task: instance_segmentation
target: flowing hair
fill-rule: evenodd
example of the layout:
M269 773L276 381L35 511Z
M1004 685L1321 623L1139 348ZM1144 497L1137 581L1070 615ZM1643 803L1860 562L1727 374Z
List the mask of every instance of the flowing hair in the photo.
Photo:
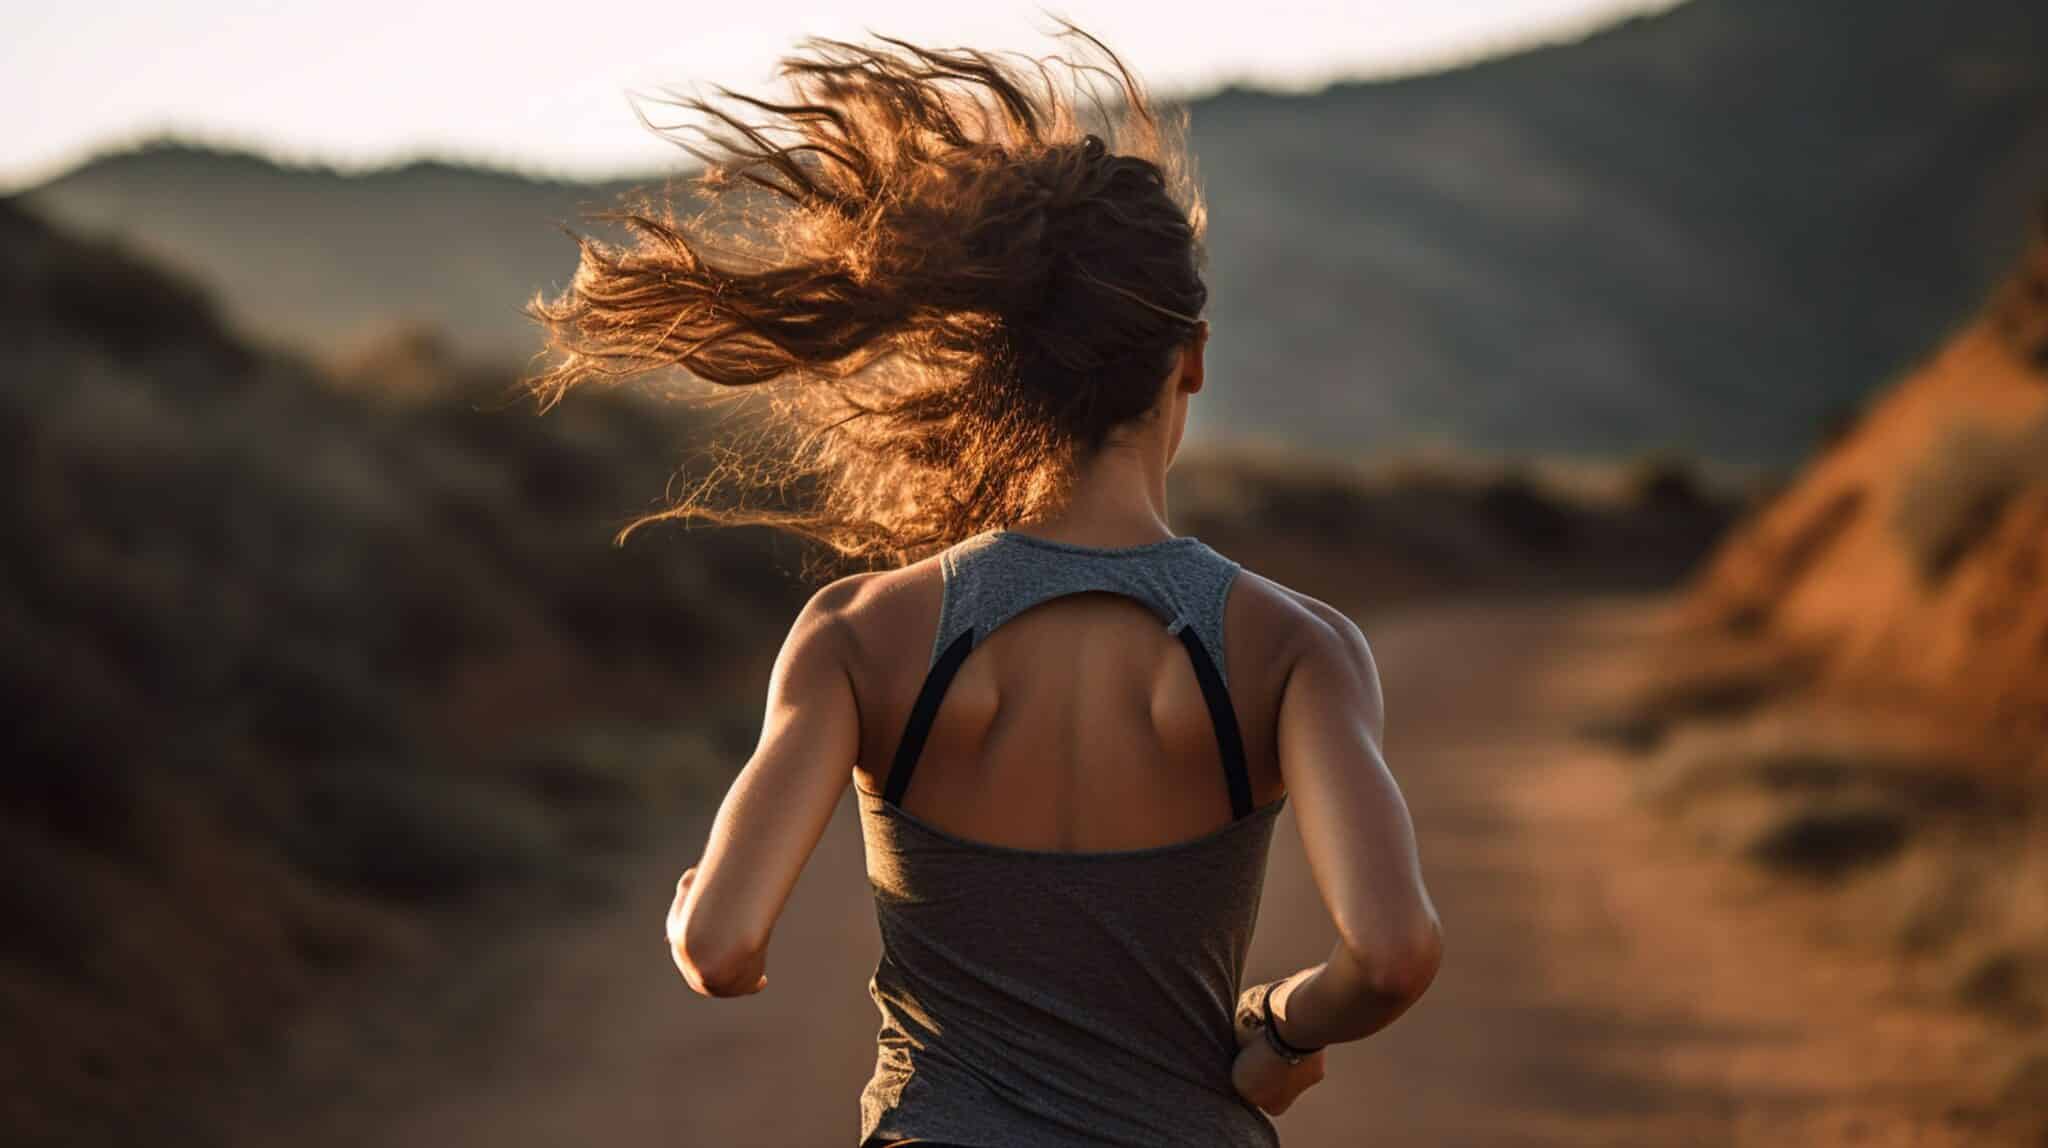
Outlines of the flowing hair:
M554 364L525 383L547 408L578 384L676 367L709 384L771 397L768 413L714 446L714 463L666 509L627 526L671 518L774 525L814 538L849 558L904 562L991 527L1032 521L1058 508L1077 468L1118 428L1152 411L1177 354L1195 334L1208 295L1201 271L1205 212L1184 152L1185 110L1156 110L1137 79L1101 41L1063 22L1081 55L1041 57L925 47L883 36L870 45L811 38L779 66L789 96L776 101L716 89L723 101L679 100L709 121L678 144L705 163L693 182L700 210L686 218L663 200L589 217L625 224L631 243L620 247L578 235L580 266L558 298L534 297L526 311L544 327Z

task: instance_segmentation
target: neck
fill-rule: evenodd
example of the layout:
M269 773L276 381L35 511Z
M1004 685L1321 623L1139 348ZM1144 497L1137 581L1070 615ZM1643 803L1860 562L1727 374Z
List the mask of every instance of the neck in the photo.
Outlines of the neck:
M1168 452L1163 436L1150 426L1136 434L1108 441L1078 473L1069 498L1059 511L1029 524L1029 534L1083 545L1111 547L1142 544L1173 536L1167 521L1165 482Z

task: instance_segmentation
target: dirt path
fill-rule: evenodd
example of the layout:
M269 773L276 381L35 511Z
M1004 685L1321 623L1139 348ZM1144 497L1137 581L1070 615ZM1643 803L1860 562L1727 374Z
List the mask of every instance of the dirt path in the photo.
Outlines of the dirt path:
M1923 1081L1968 1055L1967 1027L1888 999L1884 968L1815 953L1782 906L1760 909L1731 878L1665 841L1628 804L1621 768L1570 740L1574 699L1598 688L1645 615L1640 606L1531 603L1448 607L1407 613L1368 626L1389 694L1391 760L1416 814L1429 880L1447 924L1448 962L1428 999L1380 1037L1333 1051L1329 1080L1280 1121L1287 1145L1940 1145L1972 1142ZM702 844L703 824L683 824L617 903L508 955L481 938L475 966L445 984L441 1004L407 1013L388 1054L289 1101L295 1145L581 1145L850 1145L877 1024L865 985L879 950L850 800L799 886L770 953L771 989L757 997L713 1002L689 995L669 967L659 930L672 880ZM1322 958L1332 937L1287 814L1279 828L1251 974L1265 977ZM275 1097L250 1099L245 1141L276 1144Z

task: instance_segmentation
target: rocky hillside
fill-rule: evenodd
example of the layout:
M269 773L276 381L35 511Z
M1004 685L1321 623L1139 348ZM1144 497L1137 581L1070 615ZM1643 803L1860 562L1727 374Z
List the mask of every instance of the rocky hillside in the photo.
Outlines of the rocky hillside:
M194 1090L273 1050L279 1018L334 986L422 949L446 914L505 896L540 914L601 889L602 865L669 796L718 785L746 744L775 634L801 599L795 557L746 532L653 537L616 549L610 533L657 495L675 457L675 422L623 392L569 405L545 419L507 394L508 377L467 367L427 339L404 340L357 364L375 377L337 377L237 341L203 291L114 247L80 241L0 202L0 331L10 352L0 383L0 692L10 701L0 765L0 1142L66 1144L129 1143L139 1127L174 1143L217 1143L198 1125Z
M1701 576L1692 606L1725 627L1814 655L1826 682L1847 691L1919 698L1991 735L1999 746L2048 769L2048 204L2044 204L2036 242L1980 314L1871 407L1786 490L1731 538Z

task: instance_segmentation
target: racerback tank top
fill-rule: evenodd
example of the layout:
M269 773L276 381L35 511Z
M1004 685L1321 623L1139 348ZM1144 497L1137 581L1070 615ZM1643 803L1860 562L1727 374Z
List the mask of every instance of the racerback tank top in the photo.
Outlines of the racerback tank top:
M1190 536L1116 550L1086 547L993 530L958 543L942 554L943 602L927 673L881 794L855 786L883 950L869 987L881 1017L876 1066L860 1101L863 1144L918 1139L987 1148L1084 1145L1274 1148L1279 1139L1270 1118L1235 1092L1230 1073L1237 1049L1232 1015L1257 914L1274 822L1287 798L1254 807L1228 685L1221 623L1237 564ZM903 810L900 804L946 688L975 645L1007 620L1049 599L1093 590L1121 594L1149 605L1187 650L1216 730L1220 767L1214 784L1229 795L1235 815L1224 827L1192 839L1151 848L1082 852L1009 847L958 837Z

